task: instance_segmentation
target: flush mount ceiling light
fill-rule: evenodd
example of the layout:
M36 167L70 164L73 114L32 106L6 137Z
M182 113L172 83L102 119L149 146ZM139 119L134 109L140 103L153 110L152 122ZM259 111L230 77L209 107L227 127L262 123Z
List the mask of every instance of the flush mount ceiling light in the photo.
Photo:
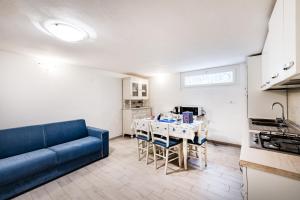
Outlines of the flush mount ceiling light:
M85 31L75 26L64 22L56 21L50 20L52 21L47 21L44 23L44 27L47 32L51 35L61 40L68 42L77 42L88 38L89 36L89 34Z

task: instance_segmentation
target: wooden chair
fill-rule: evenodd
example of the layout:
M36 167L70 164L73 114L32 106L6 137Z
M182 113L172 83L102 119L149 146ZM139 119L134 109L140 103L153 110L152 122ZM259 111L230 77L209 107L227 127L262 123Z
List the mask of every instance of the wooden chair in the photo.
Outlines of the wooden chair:
M199 159L202 159L200 158L199 158L199 154L204 156L205 167L207 167L207 145L208 127L208 121L205 121L200 127L198 131L195 136L194 140L188 140L188 153L189 157L193 157Z
M148 164L149 154L150 149L152 145L151 144L150 123L146 120L140 119L136 119L134 123L135 123L135 134L137 139L138 147L138 159L139 161L144 157L146 156L146 164Z
M169 125L168 123L158 122L151 122L151 132L153 147L154 157L155 169L157 169L157 157L159 157L163 159L165 159L165 173L167 176L168 163L178 159L179 163L179 166L181 166L181 157L182 159L181 153L180 146L183 142L180 140L176 140L169 137ZM170 159L170 156L174 156L172 155L177 154L175 157ZM163 153L158 153L161 149Z

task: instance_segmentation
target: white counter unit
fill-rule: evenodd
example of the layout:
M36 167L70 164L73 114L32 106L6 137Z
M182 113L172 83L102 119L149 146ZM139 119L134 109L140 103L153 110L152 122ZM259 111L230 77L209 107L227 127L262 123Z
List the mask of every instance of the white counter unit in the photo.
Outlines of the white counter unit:
M147 118L151 116L151 108L147 107L145 108L139 108L123 109L123 136L125 135L129 135L133 137L134 134L131 128L131 125L134 119L138 119Z

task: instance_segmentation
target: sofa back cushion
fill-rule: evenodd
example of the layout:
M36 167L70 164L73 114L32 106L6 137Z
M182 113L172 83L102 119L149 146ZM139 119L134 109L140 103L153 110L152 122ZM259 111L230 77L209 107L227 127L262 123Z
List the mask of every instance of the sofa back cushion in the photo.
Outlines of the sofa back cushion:
M81 119L77 120L62 122L53 123L44 125L46 139L46 143L47 147L48 147L64 143L82 138L88 136L85 120Z
M43 126L37 125L36 126L32 126L16 128L1 130L0 131L0 159L6 158L12 156L44 148L46 147L44 134L43 130Z

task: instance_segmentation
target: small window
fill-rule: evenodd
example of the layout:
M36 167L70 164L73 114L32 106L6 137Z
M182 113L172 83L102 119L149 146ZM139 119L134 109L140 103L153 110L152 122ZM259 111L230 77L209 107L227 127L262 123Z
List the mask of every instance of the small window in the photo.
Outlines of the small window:
M225 85L234 84L235 82L235 69L231 67L230 68L226 67L228 68L215 68L202 70L187 72L181 73L181 85L184 87L207 86L214 85Z

